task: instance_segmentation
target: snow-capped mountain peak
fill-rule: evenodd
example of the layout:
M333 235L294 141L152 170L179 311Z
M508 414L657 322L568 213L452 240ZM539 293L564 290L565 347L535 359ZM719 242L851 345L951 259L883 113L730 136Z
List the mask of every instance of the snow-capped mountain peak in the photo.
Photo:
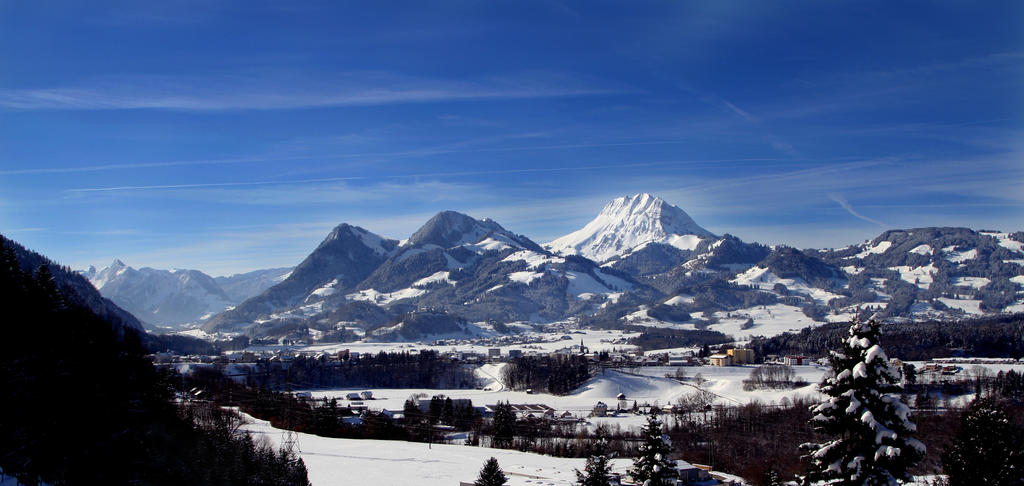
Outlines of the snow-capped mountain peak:
M96 289L101 290L110 282L125 273L134 271L134 269L128 266L118 259L114 259L108 266L98 270L93 266L90 266L89 270L82 274L93 284Z
M426 223L407 240L403 242L403 246L419 246L431 244L443 248L449 248L465 244L477 243L490 233L508 233L505 229L491 219L477 220L464 214L453 211L442 211L433 217Z
M627 254L645 245L652 243L666 244L684 250L693 250L705 238L715 238L713 234L700 226L683 210L647 193L615 198L604 207L597 217L581 229L547 243L545 247L554 252L564 254L580 254L596 261L601 262Z
M394 243L386 240L380 236L368 231L363 228L345 223L342 223L335 227L327 237L320 243L320 248L328 247L345 238L353 238L358 239L361 243L379 256L386 257L393 253L394 249Z

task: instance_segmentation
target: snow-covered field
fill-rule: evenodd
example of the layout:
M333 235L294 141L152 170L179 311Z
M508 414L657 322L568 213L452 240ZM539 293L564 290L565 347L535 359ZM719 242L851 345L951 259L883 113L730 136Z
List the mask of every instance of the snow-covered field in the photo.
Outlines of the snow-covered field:
M488 458L495 456L509 479L508 486L539 485L572 485L575 480L574 469L584 469L585 459L559 458L515 451L466 446L388 441L326 438L300 433L294 435L298 449L307 468L310 481L314 486L320 486L350 482L380 485L457 485L460 481L471 482L477 478L480 469ZM265 437L276 445L280 445L287 435L285 431L271 427L268 422L246 416L251 422L242 428L259 437Z
M720 311L713 314L716 322L707 326L706 330L717 331L733 337L736 342L747 342L754 336L770 337L789 332L797 332L804 328L820 326L825 322L815 321L804 314L802 308L779 303L734 310L730 312ZM643 308L626 316L626 320L629 324L647 327L676 329L681 330L693 330L698 329L692 321L679 323L659 320L650 316L647 308ZM848 320L854 314L845 314L840 316L828 315L829 320ZM751 327L743 329L749 318L754 322ZM818 296L833 295L823 291L813 294ZM685 297L676 297L668 301L684 301Z
M751 336L761 336L770 337L789 332L797 332L806 327L814 327L824 324L821 322L817 322L805 315L800 307L791 306L780 303L728 312L715 312L714 317L718 319L718 323L708 326L709 330L718 331L731 336L739 342L749 341ZM748 318L754 320L754 326L749 329L741 328Z
M620 392L627 396L625 405L630 406L634 400L641 404L667 405L694 391L697 384L718 396L716 403L727 405L757 401L769 403L800 397L815 400L821 398L814 387L826 373L826 368L812 365L793 367L798 377L808 382L808 386L790 390L743 390L743 382L755 366L711 367L644 367L608 370L588 381L572 394L561 396L510 391L503 386L500 379L504 364L485 364L475 370L483 389L476 390L432 389L372 389L375 399L362 402L373 409L401 410L405 400L416 393L430 396L441 394L454 398L469 398L478 406L507 401L517 404L546 404L560 412L569 411L592 427L602 423L627 430L640 427L646 419L641 415L626 414L604 417L590 417L590 411L599 400L614 409L618 403L616 397ZM490 457L496 457L508 477L510 486L563 485L575 484L575 469L583 468L585 460L558 458L516 451L447 444L428 444L407 442L324 438L305 434L294 434L299 452L306 464L312 485L335 484L340 476L369 479L374 484L400 484L449 485L473 481L484 462ZM244 429L278 444L285 440L287 433L252 417ZM1024 364L984 363L980 364L960 364L965 373L976 373L983 368L990 374L1011 369L1024 372ZM343 397L348 393L365 389L333 389L329 390L310 390L315 398L336 397L344 404ZM631 465L630 459L618 459L612 462L614 471L623 472ZM678 371L685 373L684 383L664 376Z
M509 450L457 445L414 443L410 442L327 438L297 432L294 437L298 451L307 468L309 480L313 486L320 486L352 482L387 486L391 485L452 486L462 481L471 483L477 478L480 469L488 458L495 457L508 479L507 486L566 486L576 484L575 470L584 468L586 459L562 458ZM268 422L244 415L251 422L241 427L256 437L263 437L277 447L286 440L287 432L271 427ZM630 459L621 458L610 461L613 472L624 473L633 464ZM740 480L735 476L726 476L731 479Z

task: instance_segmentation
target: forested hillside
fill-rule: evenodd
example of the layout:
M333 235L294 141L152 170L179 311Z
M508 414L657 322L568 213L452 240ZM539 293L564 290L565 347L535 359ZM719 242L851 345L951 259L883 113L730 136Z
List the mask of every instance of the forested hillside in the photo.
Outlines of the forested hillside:
M0 361L0 399L7 411L0 415L0 470L24 483L77 484L308 484L304 465L291 451L276 451L235 432L238 418L230 413L204 408L199 403L173 403L172 376L158 372L145 356L137 331L101 318L61 289L45 262L34 270L23 268L16 247L5 244L0 251L0 305L5 313Z

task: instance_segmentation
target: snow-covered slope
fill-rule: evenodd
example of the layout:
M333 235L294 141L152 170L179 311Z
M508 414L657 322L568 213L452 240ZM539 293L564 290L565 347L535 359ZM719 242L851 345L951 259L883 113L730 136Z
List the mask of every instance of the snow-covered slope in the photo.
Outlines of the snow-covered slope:
M595 219L579 230L556 239L544 245L548 250L565 255L581 255L598 262L604 262L633 252L653 243L662 244L686 251L693 251L702 240L715 237L712 233L701 227L683 210L649 194L640 194L616 198L607 204Z
M239 303L251 297L259 294L287 278L292 271L291 267L260 270L227 276L215 277L214 279L232 301Z
M1002 312L1020 312L1024 307L1024 257L1024 233L1008 233L989 231L975 231L965 228L915 228L887 231L872 241L836 250L824 250L808 253L846 272L849 279L842 312L848 312L851 307L873 304L883 308L882 316L893 318L957 318L962 316Z
M246 327L277 314L305 316L322 311L323 304L318 300L351 290L384 262L396 249L398 242L384 238L359 227L343 223L334 228L313 252L280 282L234 308L213 317L203 327L208 330L226 331ZM312 307L299 309L307 303Z

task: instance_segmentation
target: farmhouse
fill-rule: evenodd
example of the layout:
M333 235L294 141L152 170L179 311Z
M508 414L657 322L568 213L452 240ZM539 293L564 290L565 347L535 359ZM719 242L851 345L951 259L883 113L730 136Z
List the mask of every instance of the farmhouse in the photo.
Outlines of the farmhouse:
M788 366L801 365L808 364L811 360L805 356L793 355L789 355L784 358L784 364Z
M719 484L719 482L710 476L707 470L682 460L676 460L675 467L679 480L678 484L690 486L691 485L710 486Z

